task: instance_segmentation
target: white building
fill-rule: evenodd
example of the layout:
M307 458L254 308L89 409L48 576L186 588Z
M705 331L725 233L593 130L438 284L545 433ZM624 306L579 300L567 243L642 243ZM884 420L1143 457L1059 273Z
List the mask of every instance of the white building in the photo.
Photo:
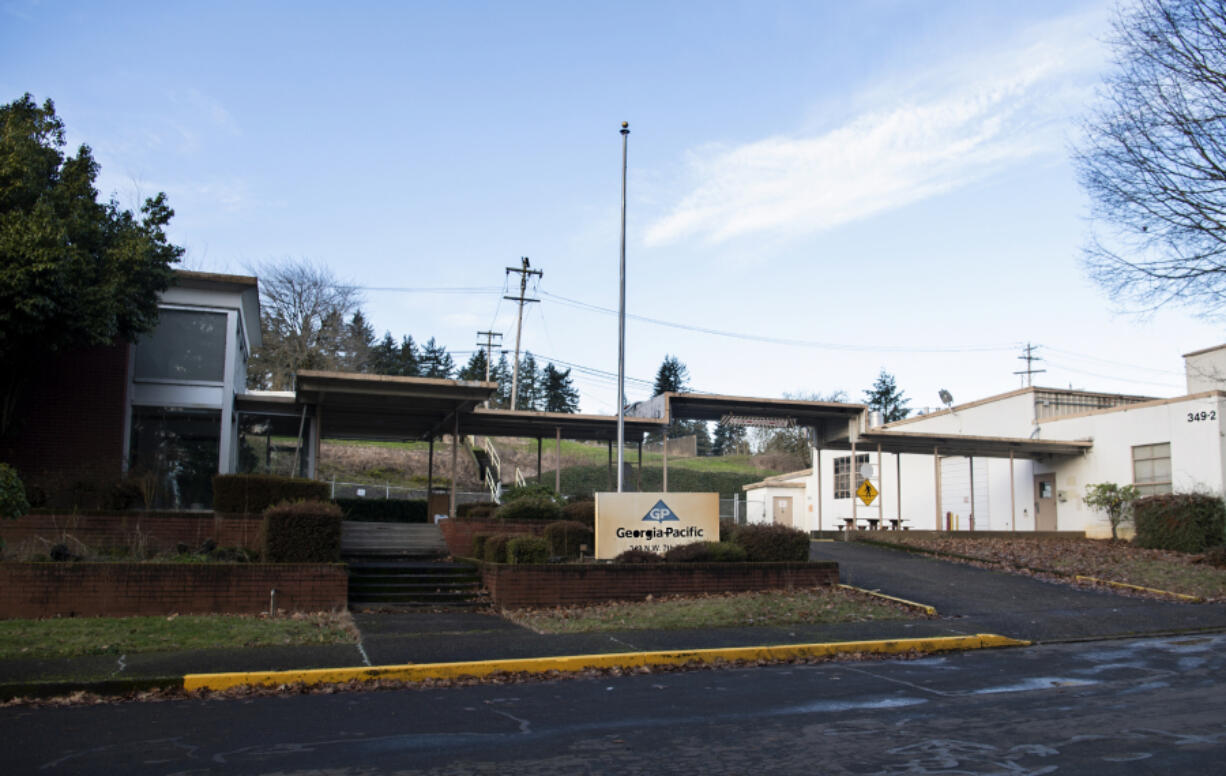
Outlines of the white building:
M1083 530L1090 536L1110 536L1110 528L1102 513L1088 508L1083 501L1086 485L1104 482L1136 485L1143 494L1200 490L1221 494L1226 483L1226 455L1222 413L1226 408L1226 394L1216 388L1226 383L1226 344L1185 355L1188 395L1170 399L1044 388L1026 388L878 427L853 429L846 438L819 442L818 467L767 479L746 487L749 520L790 523L806 530L835 530L853 520L861 526L900 520L907 528L1002 531ZM866 463L871 467L870 481L879 494L870 506L855 497ZM850 450L855 441L855 464Z

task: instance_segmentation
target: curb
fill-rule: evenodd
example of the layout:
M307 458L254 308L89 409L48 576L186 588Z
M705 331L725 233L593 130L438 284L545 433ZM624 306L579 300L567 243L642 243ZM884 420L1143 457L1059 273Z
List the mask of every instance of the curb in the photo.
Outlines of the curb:
M8 700L19 697L32 698L44 698L66 696L79 692L93 693L99 695L120 695L131 692L141 692L158 690L181 689L183 681L181 676L165 676L159 677L112 679L77 682L69 681L51 681L13 682L0 684L0 700Z
M1205 599L1201 597L1137 585L1107 580L1085 575L1075 575L1074 580L1089 582L1095 584L1117 587L1160 595L1167 596L1194 603L1204 603Z
M194 674L183 676L184 690L223 690L244 685L269 686L300 684L305 686L363 681L386 680L409 682L466 677L480 677L509 672L547 673L574 673L589 669L630 669L647 666L679 666L739 661L755 662L827 657L857 653L895 655L916 652L925 653L1001 647L1026 646L1032 643L989 633L968 636L920 638L671 651L621 653L445 663L307 670Z
M937 610L932 606L889 595L881 593L875 590L870 590L840 583L837 587L873 597L883 599L912 608L919 610L931 616L937 616Z

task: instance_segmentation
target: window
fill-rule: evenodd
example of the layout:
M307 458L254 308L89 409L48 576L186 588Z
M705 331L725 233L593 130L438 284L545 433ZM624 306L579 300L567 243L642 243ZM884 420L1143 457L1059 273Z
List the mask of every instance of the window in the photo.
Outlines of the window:
M134 478L148 481L152 507L175 509L206 509L212 506L212 477L218 472L221 416L218 410L195 410L167 407L133 407L129 469Z
M1170 442L1135 446L1132 448L1133 466L1133 482L1142 496L1171 493L1171 473Z
M846 499L851 498L853 492L864 481L859 471L861 465L869 462L869 454L856 455L856 470L854 480L854 486L852 485L853 479L851 475L851 456L845 456L834 459L834 499Z
M154 332L139 341L136 351L135 378L142 379L207 382L222 383L224 375L227 329L227 315L223 313L168 309L160 309L158 324Z

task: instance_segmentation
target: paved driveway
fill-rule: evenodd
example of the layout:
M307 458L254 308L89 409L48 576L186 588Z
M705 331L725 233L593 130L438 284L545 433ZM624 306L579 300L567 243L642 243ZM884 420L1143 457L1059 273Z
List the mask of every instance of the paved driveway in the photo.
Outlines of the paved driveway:
M1089 590L1013 574L998 572L910 553L851 542L813 542L810 558L839 562L841 582L932 605L951 628L967 633L990 632L1038 641L1162 633L1198 629L1226 629L1226 605L1170 603Z

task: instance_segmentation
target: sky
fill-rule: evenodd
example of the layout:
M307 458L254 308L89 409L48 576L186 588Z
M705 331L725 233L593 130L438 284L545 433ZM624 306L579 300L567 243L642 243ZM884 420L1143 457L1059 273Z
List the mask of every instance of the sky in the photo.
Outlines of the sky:
M53 98L72 145L88 143L101 166L98 189L129 207L162 190L177 213L168 231L189 269L246 275L267 261L310 260L362 290L363 308L379 334L439 340L464 363L484 330L504 332L503 346L514 348L517 286L505 270L525 256L544 274L529 287L521 347L572 371L585 413L615 414L622 143L620 121L630 121L626 239L626 396L647 399L654 373L667 354L685 363L696 391L767 397L843 393L857 402L883 369L893 374L914 409L937 406L943 388L960 403L1019 388L1024 345L1036 346L1035 384L1166 397L1185 393L1181 354L1226 341L1221 325L1179 308L1141 314L1090 282L1081 263L1092 221L1069 158L1111 59L1106 43L1114 2L665 2L587 3L39 2L0 0L0 100Z

